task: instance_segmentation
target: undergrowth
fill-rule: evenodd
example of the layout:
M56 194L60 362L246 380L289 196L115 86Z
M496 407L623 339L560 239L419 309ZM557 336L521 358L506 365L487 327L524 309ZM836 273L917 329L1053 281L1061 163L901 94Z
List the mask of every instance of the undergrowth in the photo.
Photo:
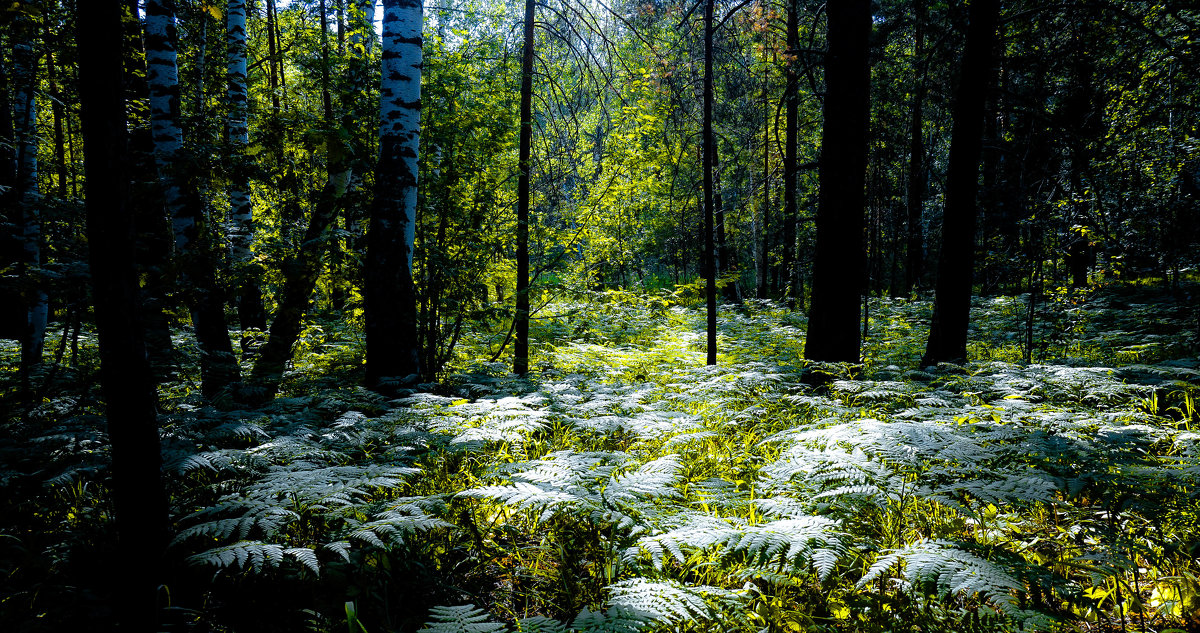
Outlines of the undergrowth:
M335 323L309 327L287 382L288 394L257 410L220 410L200 405L188 375L163 387L162 439L174 520L165 626L173 630L250 631L709 631L807 631L1200 630L1200 415L1195 411L1200 372L1189 328L1149 326L1147 314L1189 316L1159 299L1102 292L1073 305L1048 303L1038 321L1036 363L1022 365L1023 299L980 299L973 322L974 360L965 366L917 367L930 305L909 300L875 300L862 366L814 366L803 360L804 317L767 301L722 309L718 366L704 366L702 313L664 290L650 295L614 291L550 306L535 324L535 371L521 379L486 357L496 332L473 332L442 379L390 400L353 386L362 361L356 333ZM77 387L93 370L81 359L29 415L6 417L0 528L0 620L8 631L87 629L107 617L105 571L115 565L107 490L107 445L95 390Z

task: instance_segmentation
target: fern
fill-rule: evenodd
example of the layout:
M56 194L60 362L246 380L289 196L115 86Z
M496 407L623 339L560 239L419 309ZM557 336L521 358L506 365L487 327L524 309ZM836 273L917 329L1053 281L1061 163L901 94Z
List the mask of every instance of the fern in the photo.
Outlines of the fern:
M209 565L221 568L246 568L258 573L270 568L276 568L283 564L286 558L292 558L311 570L314 574L319 573L319 565L314 551L307 548L287 548L278 544L259 541L240 541L234 544L213 548L188 558L189 563L199 565Z
M857 583L858 588L862 588L894 568L900 567L906 584L914 590L928 586L934 587L939 595L959 595L964 596L979 595L995 607L1007 613L1018 615L1017 601L1012 594L1024 587L1007 570L996 564L956 547L953 543L945 541L921 541L879 557Z
M503 624L490 621L487 613L471 604L459 606L435 606L430 609L431 619L417 633L500 633L506 631L507 627Z
M685 551L702 550L716 546L728 561L744 558L752 565L759 567L788 567L801 570L814 569L822 580L833 572L846 550L842 535L837 532L838 521L822 517L794 517L757 525L739 525L699 515L694 517L683 526L660 534L639 539L635 548L649 555L654 566L660 570L667 554L671 555L682 565L689 559ZM626 554L627 560L633 556L633 551Z
M539 520L545 520L568 509L583 512L597 520L614 523L627 528L634 522L628 514L645 500L674 496L679 466L678 458L672 454L649 462L630 472L622 473L616 470L628 459L624 454L601 452L583 453L560 451L525 465L525 469L512 474L513 484L480 487L461 492L458 496L491 500L508 506L535 510L540 513Z
M517 631L520 633L569 633L566 625L556 620L542 616L535 616L533 617L519 619L517 623Z

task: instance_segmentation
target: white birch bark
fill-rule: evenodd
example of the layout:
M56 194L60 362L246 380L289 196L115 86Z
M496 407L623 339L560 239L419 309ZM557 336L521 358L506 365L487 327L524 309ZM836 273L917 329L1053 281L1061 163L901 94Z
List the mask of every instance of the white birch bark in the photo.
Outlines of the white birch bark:
M397 160L400 166L399 201L402 212L403 236L408 266L411 271L415 236L418 175L418 156L420 137L420 91L422 60L422 31L423 9L421 0L384 0L382 45L381 110L381 152L393 152L393 156L381 156L381 160Z
M367 261L364 270L366 298L365 331L367 347L367 384L372 388L385 388L389 382L414 380L421 372L415 294L412 271L418 180L417 164L420 135L420 104L422 0L384 0L380 117L380 154L376 173L375 196L367 239Z
M229 0L226 13L227 72L227 97L229 112L227 119L229 151L236 164L242 161L248 141L248 102L247 79L246 24L246 0ZM233 262L241 265L252 260L251 246L253 235L252 207L244 169L239 163L235 165L232 185L230 191L230 219L228 230L230 241L230 254Z
M34 33L28 17L20 16L15 21L15 31L19 34L13 50L13 62L15 86L14 123L18 169L16 186L19 195L22 253L22 266L27 270L41 266L41 243L42 237L40 212L41 198L38 182L38 163L36 77L37 56L31 43ZM48 313L48 298L40 282L35 282L35 287L29 289L26 299L26 326L22 342L22 366L41 362ZM40 279L40 275L29 272L25 274L26 279Z
M150 96L151 126L156 162L168 212L171 216L176 248L180 252L186 252L194 235L195 219L186 207L182 187L177 176L172 173L183 147L183 139L179 121L180 93L178 81L177 56L174 44L175 32L175 0L146 0L145 11L147 74Z

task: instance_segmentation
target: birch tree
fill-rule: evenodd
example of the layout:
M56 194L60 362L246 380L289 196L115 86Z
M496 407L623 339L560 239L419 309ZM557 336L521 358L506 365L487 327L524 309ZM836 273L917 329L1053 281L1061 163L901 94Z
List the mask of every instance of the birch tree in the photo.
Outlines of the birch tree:
M260 287L261 270L255 263L251 245L253 241L253 213L249 191L245 151L248 141L248 100L247 81L246 0L229 0L226 13L227 77L227 99L229 110L227 123L229 151L232 171L232 185L229 193L230 207L230 224L228 228L231 260L234 266L237 286L237 306L240 325L244 329L266 329L266 317Z
M17 171L14 196L17 206L18 233L21 246L18 274L23 281L22 295L25 317L24 330L21 334L21 365L23 386L28 390L32 367L41 362L48 314L48 297L37 273L42 263L41 196L38 183L38 138L36 122L37 116L37 55L33 45L35 30L30 17L23 10L14 21L14 42L13 58L15 99L13 110Z
M187 297L197 338L201 347L202 392L210 399L240 380L240 371L232 350L226 325L223 304L217 291L210 246L203 225L206 219L194 171L187 162L183 146L183 136L179 121L179 94L177 56L175 45L175 0L146 0L146 51L148 80L150 91L151 124L155 155L167 211L172 220L176 252L181 264L179 286Z
M422 5L420 0L384 0L380 118L380 154L376 172L376 192L369 226L365 279L366 303L365 326L368 387L379 387L392 379L403 379L420 374L419 345L416 328L416 305L412 266L416 216L421 103L420 92L422 53Z

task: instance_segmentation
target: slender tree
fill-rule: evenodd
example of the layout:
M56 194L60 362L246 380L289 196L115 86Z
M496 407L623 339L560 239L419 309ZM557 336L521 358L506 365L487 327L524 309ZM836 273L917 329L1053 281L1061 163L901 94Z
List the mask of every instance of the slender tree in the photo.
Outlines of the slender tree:
M716 159L715 142L712 125L713 95L713 64L714 0L705 0L704 13L704 58L702 136L704 215L703 260L706 289L706 308L707 312L706 333L706 364L716 365L717 351L716 254L714 240L714 164Z
M420 0L384 0L382 51L380 153L376 174L376 190L368 232L365 277L366 304L367 386L377 388L392 380L420 374L419 341L417 336L415 290L412 272L413 247L415 234L420 133L420 90L422 55L422 4Z
M534 49L534 0L526 0L525 4L522 58L521 110L516 241L516 256L517 262L514 354L513 371L519 375L526 375L529 365L529 253L528 249L529 229L530 186L532 137L532 92Z
M859 329L860 297L865 269L865 257L863 243L870 75L868 61L868 46L872 25L870 0L845 0L827 4L828 42L825 64L826 93L823 108L823 136L819 167L820 188L816 221L817 237L812 280L812 299L805 348L805 358L821 361L858 362L861 342Z
M965 361L975 256L978 182L987 89L992 80L992 54L1000 8L999 0L973 0L969 8L967 39L960 69L960 80L953 108L953 125L946 180L946 200L943 215L942 244L938 265L933 319L922 365L929 365L944 361L955 362Z
M224 314L224 304L216 284L211 244L205 225L207 220L195 171L183 149L183 137L179 122L179 94L177 59L175 44L175 0L146 0L146 51L148 79L150 90L151 125L157 163L167 211L172 220L176 253L180 261L179 285L190 306L195 333L201 347L202 392L211 399L240 380L240 370L233 353Z
M122 570L115 589L118 594L116 613L122 632L157 631L156 591L160 581L160 566L168 535L168 510L162 481L155 390L138 317L140 298L135 262L133 214L130 199L122 67L121 1L115 0L77 2L81 118L83 127L86 208L92 284L101 363L100 374L112 451L112 489Z
M800 53L798 0L787 0L786 37L787 49L785 57L786 86L784 96L785 106L784 189L783 235L784 243L783 263L784 295L794 307L799 289L799 267L797 261L796 230L798 219L797 197L798 161L798 130L800 93L799 89Z
M226 98L228 105L227 133L232 185L229 192L230 206L230 220L228 230L231 261L234 266L236 285L236 299L240 324L243 329L266 329L266 316L260 287L261 269L255 262L251 246L253 239L253 210L250 197L245 151L248 141L247 51L246 38L247 13L245 0L229 0L226 12L227 82Z
M18 172L18 158L14 143L15 137L12 104L10 97L10 74L3 55L0 55L0 220L5 230L0 233L0 266L8 267L18 263L22 259L19 238L12 229L19 226L19 205L14 202ZM0 337L19 340L25 331L26 312L23 307L24 301L0 302ZM6 285L5 291L17 288Z
M14 125L17 160L17 170L15 200L19 209L17 216L21 249L18 271L20 277L25 282L22 295L25 318L24 330L21 335L21 373L23 386L27 392L33 366L41 362L48 316L48 297L40 280L40 268L42 261L41 193L39 188L38 169L37 92L38 94L37 55L34 45L36 32L30 16L21 10L14 21L14 34L16 38L13 49L14 87Z
M907 190L906 255L904 270L904 295L919 284L924 264L923 247L924 241L921 221L924 202L925 187L924 104L926 89L926 70L928 63L925 57L925 25L927 12L925 2L914 2L914 47L915 85L913 91L909 141L909 157Z

